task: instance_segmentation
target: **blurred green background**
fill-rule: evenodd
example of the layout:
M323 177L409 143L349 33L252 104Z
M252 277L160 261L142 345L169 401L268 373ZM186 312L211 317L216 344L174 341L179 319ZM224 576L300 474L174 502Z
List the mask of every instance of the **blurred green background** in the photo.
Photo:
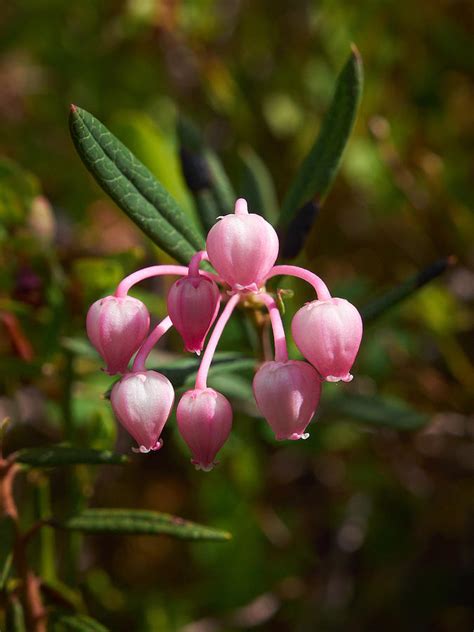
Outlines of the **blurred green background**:
M298 260L322 276L334 292L361 306L442 256L454 255L458 261L444 275L367 328L353 383L339 386L349 397L340 408L330 405L336 389L327 387L317 422L305 444L277 444L246 398L248 382L215 377L216 388L234 388L234 433L221 454L221 465L209 474L194 471L171 419L165 432L165 450L124 467L28 475L34 489L50 488L55 512L70 508L86 497L91 505L147 508L170 512L233 532L231 543L184 543L162 537L90 537L56 541L56 568L48 571L68 584L90 614L112 630L206 632L243 630L302 631L430 630L453 632L473 629L474 318L474 238L472 173L473 105L472 7L468 1L401 1L163 0L94 1L18 0L3 7L0 28L0 368L0 418L11 417L6 451L66 439L80 445L130 451L130 440L116 428L108 403L100 398L110 383L85 340L84 319L90 302L112 291L124 274L164 258L98 188L76 155L67 130L68 105L73 102L99 117L147 165L190 213L194 206L180 173L175 132L176 112L190 116L223 159L238 194L243 185L242 157L252 149L269 165L280 201L315 135L353 41L364 59L365 86L361 109L336 182ZM163 284L148 282L135 292L159 319L165 312ZM182 345L173 333L155 354L158 364L179 357ZM227 332L220 349L243 348L238 321ZM288 318L311 293L296 282L294 299L286 301ZM17 492L26 517L33 512L34 500L21 480Z

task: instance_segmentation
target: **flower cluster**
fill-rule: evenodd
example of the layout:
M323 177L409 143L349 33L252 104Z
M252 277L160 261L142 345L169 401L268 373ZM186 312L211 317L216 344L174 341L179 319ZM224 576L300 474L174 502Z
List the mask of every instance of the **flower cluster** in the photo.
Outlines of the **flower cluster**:
M255 374L253 388L257 407L279 440L307 439L306 431L319 403L322 381L351 381L350 372L362 338L362 320L356 308L344 299L332 298L325 283L310 271L291 265L274 265L279 252L279 241L274 229L261 215L248 213L246 201L240 198L235 205L235 212L219 219L207 236L206 251L195 253L188 266L166 265L145 268L126 277L118 286L114 295L98 300L90 307L87 317L87 332L91 342L104 359L108 374L124 374L111 391L111 403L117 418L138 443L138 450L143 453L162 448L161 434L174 403L174 387L164 375L145 367L146 358L161 336L173 325L180 334L187 351L201 354L208 333L217 318L221 301L225 304L206 346L197 375L194 389L185 392L177 407L177 422L179 431L190 450L195 468L209 471L215 464L216 455L230 434L232 423L232 408L224 395L207 386L208 371L223 329L239 302L253 295L253 300L268 309L274 336L275 357L261 366ZM265 282L276 275L293 275L310 283L316 291L317 299L304 305L295 315L292 322L292 334L297 346L308 362L289 359L283 325L275 300L265 289ZM145 304L127 295L131 287L143 279L166 274L181 276L170 289L167 300L169 315L149 333L150 317ZM216 273L200 270L200 262L210 261ZM129 362L136 352L132 368L128 369Z

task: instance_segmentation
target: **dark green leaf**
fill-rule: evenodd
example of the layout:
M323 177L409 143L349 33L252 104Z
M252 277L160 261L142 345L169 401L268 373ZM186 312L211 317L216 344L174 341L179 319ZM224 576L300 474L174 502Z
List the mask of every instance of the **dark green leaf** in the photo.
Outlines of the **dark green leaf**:
M151 173L101 122L83 109L73 106L71 110L70 121L71 134L77 150L85 165L99 184L131 219L160 247L180 262L187 264L194 252L204 247L204 241L193 227L189 219L170 195Z
M64 446L52 446L48 447L29 448L21 450L15 454L15 460L20 463L34 467L49 467L75 465L91 465L108 464L115 465L127 463L129 460L127 456L114 453L107 450L97 450Z
M94 619L86 615L79 614L69 615L58 615L54 617L53 628L54 632L108 632L110 630Z
M158 512L128 509L88 509L79 515L71 517L63 521L51 521L53 526L64 529L89 533L143 534L152 535L167 534L181 539L222 541L232 538L229 533L190 522L174 516Z
M449 257L436 261L432 264L383 295L370 303L361 310L361 314L365 324L369 323L414 293L414 292L442 274L449 266L455 263L455 257Z
M247 201L251 212L258 213L265 217L271 223L275 223L277 218L277 210L278 206L275 188L271 175L267 167L260 157L249 146L240 152L240 156L243 165L243 169L241 189L240 193Z
M370 424L377 426L386 426L398 430L417 430L427 423L428 419L427 415L421 413L411 408L404 402L394 398L384 398L377 396L370 396L351 394L339 395L325 403L325 408L333 412Z
M362 62L357 50L354 46L352 52L338 79L336 89L330 107L323 120L319 134L313 146L303 162L283 202L279 222L280 228L286 228L290 222L295 212L310 200L314 199L319 203L328 192L338 170L342 155L353 126L361 96L363 79Z

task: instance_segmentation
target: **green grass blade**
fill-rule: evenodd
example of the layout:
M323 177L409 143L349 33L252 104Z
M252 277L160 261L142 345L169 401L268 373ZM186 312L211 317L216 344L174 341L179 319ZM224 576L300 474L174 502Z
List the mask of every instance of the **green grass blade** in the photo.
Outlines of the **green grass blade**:
M62 446L29 448L18 451L14 456L16 462L33 467L49 467L79 465L99 465L103 464L118 465L127 463L129 460L127 456L111 452L107 450L99 450Z
M70 127L72 139L79 154L85 165L102 188L133 221L160 247L180 262L187 264L194 251L204 248L204 241L194 228L189 219L171 196L145 166L99 121L93 115L78 107L72 106L70 117Z
M363 78L362 61L357 49L353 47L350 57L339 75L334 95L328 111L323 120L320 132L313 146L303 162L283 202L279 222L280 228L286 228L290 223L295 212L310 200L315 200L319 203L326 195L337 173L342 155L354 123L362 91Z
M167 534L181 539L194 540L223 541L231 539L231 535L227 532L207 527L167 514L153 511L126 509L88 509L82 513L62 521L51 521L52 525L58 528L89 533L141 534L146 535L156 535Z
M361 314L365 324L373 321L384 313L410 296L425 285L445 272L447 268L455 263L455 257L448 257L436 261L399 285L390 290L364 307L361 311Z

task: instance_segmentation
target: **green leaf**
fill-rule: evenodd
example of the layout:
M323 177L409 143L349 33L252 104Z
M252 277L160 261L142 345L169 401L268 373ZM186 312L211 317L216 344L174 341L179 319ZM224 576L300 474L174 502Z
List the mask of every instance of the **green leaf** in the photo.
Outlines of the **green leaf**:
M27 632L24 613L23 608L20 601L16 597L12 597L9 601L7 611L7 630L14 632Z
M258 213L265 217L271 223L275 223L277 219L277 211L278 205L274 183L270 173L267 167L260 157L256 154L252 148L247 147L240 152L240 156L243 166L241 189L241 194L247 201L251 212Z
M15 455L15 461L33 467L50 467L76 465L95 465L106 464L115 465L124 464L129 461L128 456L117 454L107 450L97 450L64 446L52 446L48 447L29 448L18 451Z
M416 291L445 272L447 268L455 263L455 257L448 257L436 261L432 264L375 300L370 303L361 310L361 314L365 324L374 320L396 305L412 295Z
M89 533L143 534L152 535L167 534L181 539L222 541L231 539L231 535L227 532L207 527L167 514L151 511L127 509L88 509L82 513L62 521L51 521L52 525L58 528Z
M346 394L348 395L337 396L324 403L326 408L333 412L376 426L384 426L399 430L417 430L426 424L428 420L428 416L410 408L406 403L398 399L385 397L360 395L354 394Z
M286 228L297 210L313 198L319 203L326 195L337 173L342 155L354 123L362 91L363 78L362 61L359 53L354 46L352 52L338 78L335 92L329 108L323 120L319 134L313 146L303 162L283 202L279 222L280 228Z
M76 148L85 165L99 184L128 216L159 246L178 261L187 264L194 253L204 247L204 240L196 231L186 215L171 196L145 166L99 121L93 115L73 105L70 116L70 130Z
M15 535L15 524L10 516L6 516L0 519L0 592L4 588L9 576L13 559L13 550Z
M104 626L96 620L86 615L78 614L71 615L58 615L54 617L53 628L54 632L109 632L109 629Z

